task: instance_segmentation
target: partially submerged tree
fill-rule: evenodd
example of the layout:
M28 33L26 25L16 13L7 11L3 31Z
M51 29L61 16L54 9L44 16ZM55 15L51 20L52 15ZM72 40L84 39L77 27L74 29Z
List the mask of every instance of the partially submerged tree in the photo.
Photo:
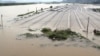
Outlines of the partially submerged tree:
M50 10L52 11L53 10L53 6L50 6Z
M100 31L95 29L94 29L93 33L94 31L94 35L100 36Z
M51 10L53 7L54 6L50 6Z
M43 11L43 8L41 8L41 11Z

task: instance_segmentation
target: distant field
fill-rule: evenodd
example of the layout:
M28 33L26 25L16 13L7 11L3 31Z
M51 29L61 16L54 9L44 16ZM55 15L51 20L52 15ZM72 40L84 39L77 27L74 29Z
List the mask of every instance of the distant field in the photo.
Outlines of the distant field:
M0 3L0 6L6 6L17 5L24 5L33 4L37 4L35 3Z

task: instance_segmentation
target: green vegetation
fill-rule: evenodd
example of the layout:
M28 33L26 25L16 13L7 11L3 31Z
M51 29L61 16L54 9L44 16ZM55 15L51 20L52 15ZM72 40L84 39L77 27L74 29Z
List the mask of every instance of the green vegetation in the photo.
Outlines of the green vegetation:
M50 6L50 11L53 11L53 6Z
M26 38L37 38L44 35L36 34L29 33L25 33L20 35L18 35L22 37L22 36Z
M41 9L42 13L44 9L42 7Z
M41 31L41 32L46 33L52 32L51 29L47 28L43 28Z
M30 33L26 33L21 35L24 35L22 36L29 37L33 37L34 35Z
M27 30L30 31L34 31L36 30L30 29Z
M50 6L50 8L53 8L53 6Z
M40 31L42 32L50 39L55 41L56 40L61 41L62 40L66 40L68 38L80 37L83 38L83 36L81 36L81 35L76 33L76 32L71 31L70 29L64 30L58 30L50 31L52 30L48 28L44 28Z
M93 32L94 32L94 35L99 36L100 36L100 31L95 29Z
M67 40L69 38L73 39L77 38L81 39L85 38L84 39L86 38L84 37L80 34L75 32L70 29L64 30L55 30L53 31L49 28L44 28L40 31L44 34L38 34L26 33L19 35L22 36L26 36L24 37L29 38L38 37L45 36L54 41L57 41L55 40L60 41ZM28 29L28 31L34 31L36 30Z
M95 48L100 49L100 46L97 45L95 46L92 47Z
M30 12L23 14L17 15L20 16L24 16L35 12L33 11L31 12Z
M34 14L38 14L41 12L43 12L43 7L42 9L41 7L40 12L38 11L40 10L32 11L27 13L16 15L19 17L20 17L31 14L33 13Z
M95 12L100 12L100 8L95 8L97 9L91 9Z
M18 5L24 5L33 4L37 4L34 2L30 2L32 3L0 3L0 6L7 6Z

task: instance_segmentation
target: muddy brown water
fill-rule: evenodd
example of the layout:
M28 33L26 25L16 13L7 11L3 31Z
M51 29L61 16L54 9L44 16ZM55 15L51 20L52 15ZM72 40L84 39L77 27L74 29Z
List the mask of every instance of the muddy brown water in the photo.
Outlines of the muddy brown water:
M59 47L52 46L40 47L43 45L40 45L46 43L53 44L53 42L47 39L37 39L39 38L32 39L28 39L16 40L18 34L21 34L19 33L24 32L23 29L13 28L5 28L3 29L4 30L0 29L0 56L100 56L100 50L99 50L92 48L86 47L88 48L76 47L70 46L72 47L64 46L57 46Z
M42 38L26 39L21 39L17 40L16 38L18 38L18 35L24 32L25 32L25 28L19 28L15 27L11 26L13 27L8 26L4 26L4 27L3 31L0 27L0 56L100 56L100 50L95 49L90 47L80 47L68 46L64 46L61 42L60 45L61 46L54 45L57 43L59 43L59 42L54 43L54 42L51 41L46 38ZM26 9L22 11L23 10L18 9L18 11L16 10L17 13L16 14L15 11L14 10L17 8L12 6L12 8L10 7L11 8L7 7L8 8L10 9L7 9L4 7L1 8L0 13L4 15L6 17L3 19L7 20L9 18L14 18L11 16L15 16L14 17L18 14L19 14L20 11L21 13L25 12L23 13L27 12L28 9L24 8ZM29 12L30 11L32 10L33 12L33 9L30 9L33 8L34 7L29 6L32 8L30 8ZM18 8L22 8L24 7L19 7L18 5ZM13 10L14 12L12 12Z

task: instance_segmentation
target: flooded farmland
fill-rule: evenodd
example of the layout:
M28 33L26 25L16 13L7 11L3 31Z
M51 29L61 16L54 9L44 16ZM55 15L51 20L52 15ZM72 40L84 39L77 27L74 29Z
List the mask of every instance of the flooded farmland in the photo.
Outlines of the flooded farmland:
M73 31L76 31L84 35L86 34L82 32L81 29L85 29L81 27L86 25L85 23L87 22L86 19L88 14L86 15L84 14L87 13L92 13L90 14L94 13L90 11L91 12L84 11L86 10L82 7L78 5L73 6L73 5L68 6L68 10L65 5L66 4L59 4L61 5L55 4L57 5L51 5L55 7L57 6L61 6L60 9L58 8L60 11L61 12L56 11L52 12L52 11L45 10L45 11L39 14L34 15L28 18L17 21L16 22L12 20L19 14L22 14L27 12L30 11L35 11L36 7L39 9L41 8L39 3L36 5L30 5L8 6L0 7L0 14L3 14L4 18L3 16L4 23L4 27L3 30L1 26L0 31L0 56L99 56L100 54L100 50L95 48L90 47L93 45L95 45L95 43L91 41L89 42L85 42L83 39L83 42L78 41L78 38L76 42L68 40L64 41L52 41L46 37L40 36L42 37L36 38L31 38L27 39L23 37L19 37L19 35L23 33L28 32L27 30L29 27L33 29L40 29L44 27L49 27L53 29L57 28L58 29L65 29L71 27ZM95 29L94 28L94 26L92 24L95 24L99 26L99 22L96 20L94 18L93 20L94 16L90 16L93 17L92 20L96 21L95 22L90 25L91 30ZM43 4L42 8L49 8L50 4L49 5ZM99 13L95 13L92 15L96 14L98 20L99 20L98 17ZM82 15L86 16L84 21L83 20ZM84 23L85 24L81 24L83 21ZM97 28L99 28L100 27L95 27ZM40 15L40 17L37 16ZM79 16L80 18L77 17ZM83 4L82 6L84 6ZM79 14L78 12L79 10ZM79 23L80 21L81 23ZM69 18L71 19L68 19ZM53 20L50 20L51 19ZM22 24L23 23L25 24ZM48 25L45 25L46 24ZM83 26L80 26L81 25ZM99 40L98 41L99 43Z

